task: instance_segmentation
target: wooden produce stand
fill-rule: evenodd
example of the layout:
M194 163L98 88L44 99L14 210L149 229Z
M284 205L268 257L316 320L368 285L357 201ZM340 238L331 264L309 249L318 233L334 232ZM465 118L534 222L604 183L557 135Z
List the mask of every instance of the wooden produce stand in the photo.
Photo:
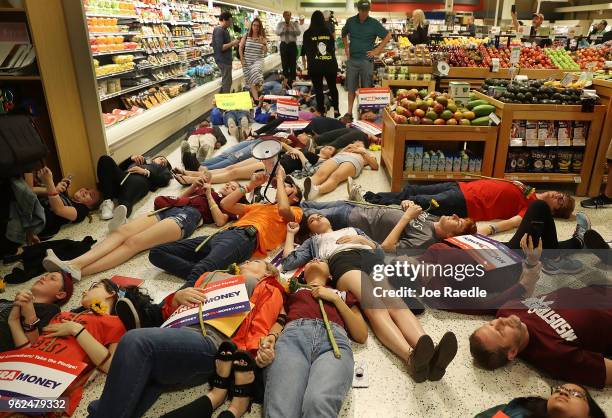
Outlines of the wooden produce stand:
M609 180L605 170L606 160L606 151L612 139L612 81L606 80L594 80L593 85L598 94L601 98L602 103L606 108L606 112L603 124L603 128L600 137L588 190L588 195L592 197L597 196L600 192L601 186Z
M382 79L382 87L388 87L392 89L399 88L405 88L409 89L414 88L420 89L425 88L429 91L434 91L436 83L434 79L430 80L400 80Z
M475 92L477 98L486 100L496 107L496 113L503 120L499 126L499 136L496 149L495 165L493 172L493 177L524 181L528 183L576 183L576 195L583 197L586 193L598 145L606 107L602 105L597 105L592 113L582 112L580 105L554 105L510 104L504 103L481 93ZM523 173L515 172L509 173L505 172L508 153L510 146L512 120L522 120L541 121L546 120L577 121L586 121L590 122L580 173L551 173L543 172Z
M481 170L478 174L489 176L492 175L498 127L494 126L489 127L485 126L412 125L398 124L394 122L388 109L385 109L383 117L383 135L381 160L382 164L390 178L391 191L400 191L403 180L418 181L439 181L476 180L476 176L465 175L459 172L435 171L416 171L404 174L405 144L410 141L425 142L452 142L456 143L471 142L484 142Z

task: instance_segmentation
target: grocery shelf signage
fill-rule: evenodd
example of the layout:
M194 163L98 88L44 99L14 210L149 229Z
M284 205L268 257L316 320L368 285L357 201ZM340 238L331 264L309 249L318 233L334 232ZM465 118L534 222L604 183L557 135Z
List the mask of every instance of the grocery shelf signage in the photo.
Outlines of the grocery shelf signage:
M391 93L389 88L360 88L358 91L358 102L360 108L370 108L368 109L384 108L390 104L391 97Z
M278 99L276 103L277 105L277 113L280 118L286 120L295 120L299 119L299 103L295 100L288 98L283 99Z

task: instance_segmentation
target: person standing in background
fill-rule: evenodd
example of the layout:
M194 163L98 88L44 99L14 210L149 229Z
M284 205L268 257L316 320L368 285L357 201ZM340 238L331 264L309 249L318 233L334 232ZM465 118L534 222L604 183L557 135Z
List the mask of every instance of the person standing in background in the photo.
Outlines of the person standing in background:
M476 27L474 23L474 17L469 15L467 19L466 32L468 32L470 36L474 37L476 33Z
M301 32L298 23L291 21L291 11L283 11L283 21L279 22L276 28L276 33L280 39L280 49L282 69L289 86L291 86L296 77L297 53L297 46L296 41Z
M424 12L420 9L415 9L412 14L412 22L413 30L412 34L408 37L410 41L413 45L422 44L427 44L429 40L428 35L428 25L426 22Z
M212 45L214 53L214 59L221 72L222 78L222 84L220 93L228 93L231 91L232 79L232 48L239 45L240 39L231 40L228 28L231 24L232 20L232 15L228 12L224 12L219 15L219 25L214 28L212 39Z
M336 78L338 67L337 60L335 54L335 47L334 40L326 26L323 14L319 9L313 13L311 18L310 27L304 32L303 37L304 44L303 48L308 62L308 72L313 84L313 88L315 92L317 105L317 109L321 115L325 115L325 110L323 80L325 78L331 97L331 106L334 107L334 118L340 117L338 102L338 91L336 85Z
M379 21L369 16L370 4L369 0L360 0L357 4L358 14L347 19L345 25L342 30L342 39L346 53L347 58L346 77L346 89L348 92L348 113L352 113L357 90L360 86L366 88L372 86L372 79L374 67L373 60L381 53L391 37L391 32L387 31ZM383 39L375 48L374 43L377 37Z
M299 19L299 24L300 34L297 38L298 55L297 53L298 59L301 57L302 63L302 68L306 68L306 60L305 55L303 49L303 36L304 32L308 29L308 25L305 22L305 16L300 14Z
M335 26L336 26L332 17L333 17L333 12L330 10L325 10L323 13L325 24L328 30L334 39L335 39Z
M244 74L245 85L250 88L254 100L259 100L259 90L263 84L263 62L267 49L267 40L263 24L259 18L255 18L251 24L248 34L243 37L240 43L239 52Z

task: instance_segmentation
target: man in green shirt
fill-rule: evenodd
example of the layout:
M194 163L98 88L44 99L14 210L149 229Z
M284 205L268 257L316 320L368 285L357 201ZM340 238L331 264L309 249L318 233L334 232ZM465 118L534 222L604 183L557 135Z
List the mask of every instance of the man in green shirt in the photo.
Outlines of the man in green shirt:
M370 4L368 0L360 0L357 4L358 14L347 19L346 23L342 30L342 39L347 56L346 81L346 88L348 92L348 113L353 114L353 107L357 89L361 87L372 87L373 61L381 52L391 37L391 33L385 29L379 21L369 16ZM375 48L374 43L377 38L383 39Z

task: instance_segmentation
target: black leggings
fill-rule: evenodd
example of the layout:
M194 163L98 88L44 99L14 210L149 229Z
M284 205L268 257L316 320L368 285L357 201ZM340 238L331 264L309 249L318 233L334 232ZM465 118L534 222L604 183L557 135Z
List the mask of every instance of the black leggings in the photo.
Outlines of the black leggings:
M283 119L279 118L275 118L267 123L256 130L254 132L257 136L264 134L272 134L277 132L277 128L283 121Z
M127 216L129 217L135 204L149 192L150 185L146 177L139 175L130 175L121 186L121 183L127 172L122 170L110 156L103 155L98 161L97 170L99 189L105 199L116 199L118 204L126 206L127 210Z
M330 131L329 131L317 136L316 139L317 146L329 145L337 149L341 149L358 140L364 141L366 148L368 144L368 136L363 132L354 128L342 128Z
M311 71L310 75L313 85L313 90L315 91L316 99L317 109L323 117L325 113L325 103L323 81L324 77L330 92L331 100L331 105L334 109L335 112L339 112L338 101L338 92L336 82L337 69L332 67L323 71Z
M565 241L558 242L555 224L550 208L547 203L541 200L537 200L530 204L515 234L505 245L512 249L520 249L520 241L525 234L533 234L534 228L531 223L534 222L542 222L541 238L543 249L555 250L556 249L565 250L580 249L582 246L579 240L573 237Z

